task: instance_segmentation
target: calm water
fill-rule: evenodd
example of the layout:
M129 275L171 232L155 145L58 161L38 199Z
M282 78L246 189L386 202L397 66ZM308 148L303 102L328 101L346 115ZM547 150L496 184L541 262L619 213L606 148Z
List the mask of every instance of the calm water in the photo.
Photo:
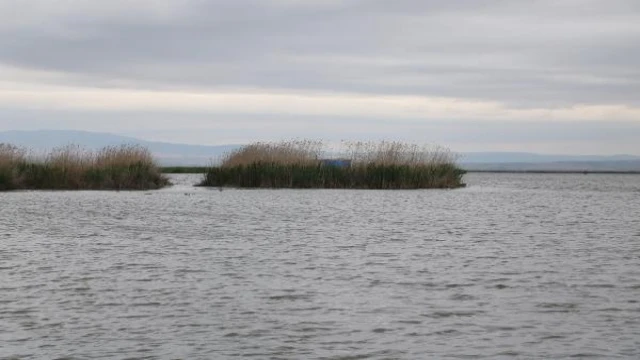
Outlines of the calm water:
M226 190L191 188L198 176L175 176L177 186L156 192L30 192L0 193L0 358L41 359L68 358L78 359L99 358L221 359L239 357L266 359L567 358L571 357L640 359L640 175L540 175L468 174L468 188L450 191Z

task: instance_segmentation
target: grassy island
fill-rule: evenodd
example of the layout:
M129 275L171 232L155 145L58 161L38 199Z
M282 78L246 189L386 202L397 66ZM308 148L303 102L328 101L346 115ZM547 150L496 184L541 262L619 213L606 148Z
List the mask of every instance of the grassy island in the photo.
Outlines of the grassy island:
M0 144L0 191L27 189L66 190L138 190L157 189L169 185L169 181L161 172L148 149L139 146L129 145L106 147L98 151L87 151L75 146L71 145L55 149L45 156L28 156L26 150L9 144Z
M219 187L268 188L336 188L359 189L414 189L437 188L456 188L464 186L462 176L466 172L455 165L456 155L441 147L422 147L418 145L384 141L378 143L366 142L344 143L341 151L330 153L341 154L336 157L327 157L321 142L313 141L292 141L276 143L255 143L240 148L227 154L222 160L220 165L211 167L206 171L204 180L198 185Z

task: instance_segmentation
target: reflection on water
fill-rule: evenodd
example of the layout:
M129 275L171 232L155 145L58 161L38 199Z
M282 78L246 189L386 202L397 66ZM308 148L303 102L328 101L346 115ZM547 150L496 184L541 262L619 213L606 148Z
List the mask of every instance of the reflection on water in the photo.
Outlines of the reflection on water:
M640 176L607 175L467 174L468 188L456 190L400 191L304 190L223 190L190 187L200 176L173 176L177 186L155 192L18 192L0 193L0 358L159 358L220 359L240 356L259 358L403 358L484 357L559 358L573 356L640 358Z

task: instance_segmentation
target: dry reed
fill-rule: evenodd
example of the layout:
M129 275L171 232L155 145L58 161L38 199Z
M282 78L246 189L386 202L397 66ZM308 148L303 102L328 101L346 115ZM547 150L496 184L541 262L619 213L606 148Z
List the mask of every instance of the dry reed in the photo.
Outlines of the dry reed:
M10 144L0 143L0 191L15 189L17 186L17 166L25 161L26 155L26 150L23 149Z
M244 146L225 155L222 160L222 167L246 166L255 163L276 163L284 165L289 165L294 164L299 165L315 163L321 157L322 141L306 140L293 140L276 143L271 143L259 142Z
M323 160L322 141L303 140L274 143L257 143L248 145L230 153L223 158L220 166L210 168L205 175L202 186L225 186L269 188L348 188L381 189L452 188L464 186L462 179L463 171L455 165L456 155L445 148L424 146L399 142L343 142L339 153L340 164L349 164L345 166Z
M106 147L96 152L86 150L76 145L69 145L54 149L42 160L31 159L25 156L25 151L12 145L0 144L0 190L23 189L105 189L130 190L155 189L163 187L169 184L168 179L164 177L147 149L136 145L126 145Z

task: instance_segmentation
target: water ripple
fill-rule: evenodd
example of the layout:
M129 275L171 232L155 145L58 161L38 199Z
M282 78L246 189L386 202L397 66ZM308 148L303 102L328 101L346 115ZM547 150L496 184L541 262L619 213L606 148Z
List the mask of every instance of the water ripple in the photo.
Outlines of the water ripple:
M640 358L640 261L640 221L640 176L468 174L468 188L453 191L211 190L189 187L199 179L192 176L175 176L178 186L154 192L30 192L0 193L0 359L75 359L102 358L161 359L290 358L335 359L508 358Z

